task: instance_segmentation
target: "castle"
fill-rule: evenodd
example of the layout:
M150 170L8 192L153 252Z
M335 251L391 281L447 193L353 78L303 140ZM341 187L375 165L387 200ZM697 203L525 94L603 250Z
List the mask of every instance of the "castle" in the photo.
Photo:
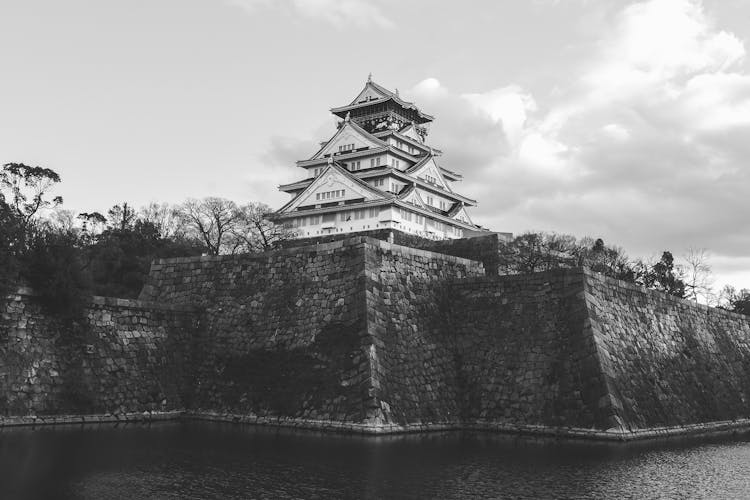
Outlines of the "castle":
M138 301L94 296L77 327L45 312L27 289L0 299L0 426L187 418L377 434L431 430L466 429L604 440L628 440L700 433L727 432L750 428L750 326L748 317L708 307L606 277L582 268L513 276L498 275L499 234L477 230L465 210L475 202L456 193L449 184L460 177L435 163L436 151L425 144L426 126L433 118L371 81L350 105L332 110L343 119L337 133L310 159L298 164L313 175L301 182L281 187L295 197L277 212L276 219L301 229L287 247L263 253L164 259L153 262Z
M364 87L350 104L332 109L332 113L341 119L335 134L320 147L309 159L298 161L297 166L305 170L305 179L278 187L281 191L289 193L293 198L273 215L273 220L296 228L300 238L383 229L393 229L431 239L461 238L482 230L472 222L466 208L475 206L477 202L455 191L455 183L461 180L461 175L438 164L439 150L427 144L428 127L434 118L391 91L374 82L370 75Z

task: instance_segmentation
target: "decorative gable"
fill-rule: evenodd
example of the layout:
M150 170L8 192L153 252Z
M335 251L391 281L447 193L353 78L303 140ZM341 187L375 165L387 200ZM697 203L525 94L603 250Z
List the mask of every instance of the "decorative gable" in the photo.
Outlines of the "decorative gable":
M318 159L330 154L344 153L367 147L368 148L373 148L385 146L383 142L371 136L355 125L347 120L338 131L311 159Z
M405 126L402 130L398 131L402 135L418 142L422 144L423 140L422 138L417 132L416 127L412 124Z
M423 181L440 187L449 192L453 192L452 191L445 180L441 171L435 162L433 157L430 157L417 165L412 170L408 172L412 177L416 177Z
M301 193L278 212L285 213L291 212L300 207L321 205L329 203L344 202L348 200L362 199L366 202L386 198L376 190L365 185L353 178L344 170L339 167L329 166Z
M471 219L466 211L464 207L461 207L452 218L466 224L474 225Z
M372 85L368 83L352 102L351 105L353 105L384 97L387 97L387 95L377 89Z
M403 202L408 203L421 208L424 208L424 203L419 194L417 190L412 187L404 193L402 194L401 199Z

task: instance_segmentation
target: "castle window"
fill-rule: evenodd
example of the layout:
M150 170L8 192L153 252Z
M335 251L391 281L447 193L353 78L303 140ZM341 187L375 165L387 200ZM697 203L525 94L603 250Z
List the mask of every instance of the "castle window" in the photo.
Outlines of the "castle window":
M345 189L337 190L324 192L320 193L316 193L316 200L324 200L331 199L340 198L345 196Z

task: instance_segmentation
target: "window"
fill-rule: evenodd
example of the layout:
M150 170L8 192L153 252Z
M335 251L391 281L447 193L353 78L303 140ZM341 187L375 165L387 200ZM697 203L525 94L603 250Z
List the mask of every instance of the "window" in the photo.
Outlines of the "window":
M343 190L338 190L316 193L316 200L324 200L340 198L345 196L345 189L341 189Z
M429 183L432 184L437 184L437 180L436 177L429 175L425 175L424 180Z
M373 218L374 217L378 216L379 212L379 208L370 208L369 211L369 217Z
M445 211L446 209L446 202L444 200L440 200L439 205L441 210Z
M395 168L399 168L400 166L400 160L396 160L398 159L391 158L391 166Z
M347 144L345 145L339 145L339 153L345 153L353 150L354 148L354 144Z
M408 221L412 221L412 213L402 208L400 210L400 215L403 220Z
M434 199L433 197L428 195L427 197L426 195L426 203L431 206L435 205L434 204Z
M422 225L420 224L424 224L424 217L418 214L416 216L416 223Z
M349 170L352 171L357 171L361 169L361 165L360 167L361 162L359 161L354 161L349 164Z
M371 158L370 161L370 165L371 169L373 167L380 166L381 164L381 157L376 157L378 158Z

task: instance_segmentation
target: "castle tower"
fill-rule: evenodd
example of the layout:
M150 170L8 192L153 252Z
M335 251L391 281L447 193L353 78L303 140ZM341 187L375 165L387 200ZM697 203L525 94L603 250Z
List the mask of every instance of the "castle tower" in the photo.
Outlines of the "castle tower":
M331 109L332 113L341 119L335 134L308 159L297 162L297 166L305 170L306 178L278 188L292 195L292 199L271 216L276 222L286 224L296 229L299 237L306 237L381 229L394 229L432 239L460 238L469 232L482 230L471 221L465 208L477 205L475 201L456 192L453 185L463 176L441 166L437 160L441 152L427 144L428 128L434 117L420 111L413 103L402 100L397 93L381 87L369 77L364 87L350 104Z

